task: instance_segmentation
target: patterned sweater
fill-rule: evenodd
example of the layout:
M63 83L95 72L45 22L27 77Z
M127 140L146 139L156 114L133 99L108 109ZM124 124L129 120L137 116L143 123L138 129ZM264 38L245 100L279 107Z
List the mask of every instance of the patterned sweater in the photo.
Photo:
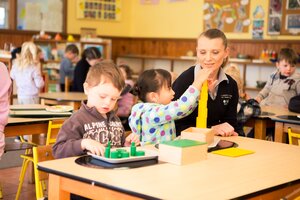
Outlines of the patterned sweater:
M289 77L285 77L281 76L279 72L277 71L273 73L272 73L265 86L259 93L258 95L262 100L259 105L264 105L268 106L273 105L288 106L290 99L295 96L300 94L300 74L296 72L292 75Z
M129 120L129 125L133 133L140 135L140 141L143 143L150 143L154 144L163 141L170 141L176 137L176 133L174 120L182 118L190 114L194 110L198 103L199 93L200 93L198 89L191 85L185 92L177 101L173 101L169 104L165 105L154 103L139 103L133 106Z

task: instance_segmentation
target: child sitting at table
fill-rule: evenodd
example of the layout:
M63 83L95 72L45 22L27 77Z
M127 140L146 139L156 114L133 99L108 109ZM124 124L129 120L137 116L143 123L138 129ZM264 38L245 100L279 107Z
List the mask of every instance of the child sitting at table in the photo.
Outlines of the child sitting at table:
M61 62L60 65L60 72L59 70L60 76L60 85L61 91L65 91L65 77L67 77L71 80L73 80L74 69L73 64L77 62L78 58L79 51L77 46L74 44L68 44L65 50L64 57Z
M118 99L125 84L124 79L118 67L113 62L107 61L101 61L90 68L84 84L84 91L87 96L87 101L82 102L81 108L67 120L65 122L58 133L57 140L53 147L53 154L56 158L60 158L83 155L87 151L97 155L104 155L104 149L110 140L112 147L130 146L131 142L139 143L139 137L131 133L125 140L125 131L119 118L118 118L113 110Z
M133 89L133 93L137 95L142 102L134 105L129 118L129 124L133 133L138 134L144 144L149 143L155 144L164 141L168 141L172 140L176 137L176 133L174 120L182 118L190 114L194 110L197 105L201 88L203 83L208 77L212 70L210 69L202 69L197 73L194 81L179 99L175 101L171 101L174 97L174 92L171 87L172 78L170 73L163 69L151 69L145 71L140 75L134 88Z
M264 105L268 106L270 105L287 107L290 100L293 97L300 94L300 74L296 72L296 65L298 61L298 56L293 49L288 48L284 48L280 50L280 52L276 64L277 70L273 73L271 75L265 86L259 93L256 98L260 105Z
M248 131L247 134L245 134L244 127L244 126L248 119L259 116L261 112L261 109L259 104L255 99L251 99L248 95L248 94L244 92L244 84L240 74L240 71L237 65L233 64L230 64L224 68L224 72L233 78L236 82L238 87L239 97L239 101L237 107L237 115L238 129L237 129L239 136L255 137L254 136L253 130Z
M18 103L21 104L39 104L39 96L38 98L39 91L44 85L44 81L42 77L39 63L38 54L38 50L36 46L32 41L23 43L20 57L16 59L13 65L10 73L10 77L16 82L17 89Z
M0 159L1 161L1 157L4 151L5 141L4 128L8 121L9 105L9 100L11 89L11 79L10 79L7 67L2 63L0 61L0 86L1 84L0 91Z
M132 71L130 67L128 65L122 64L123 65L119 65L119 67L125 80L125 84L126 84L124 89L122 92L121 97L118 101L118 107L117 114L121 121L125 129L126 130L130 130L130 128L128 124L128 118L130 114L132 106L134 105L135 101L135 96L132 94L130 92L134 84L133 80L132 79Z

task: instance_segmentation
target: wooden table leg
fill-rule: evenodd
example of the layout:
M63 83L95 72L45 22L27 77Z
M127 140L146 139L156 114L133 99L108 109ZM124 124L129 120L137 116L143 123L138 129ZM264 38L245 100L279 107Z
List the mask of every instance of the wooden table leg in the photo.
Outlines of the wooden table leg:
M259 119L255 119L255 137L256 139L260 139L265 140L266 136L266 126L267 128L266 123L267 123L266 120L261 119L257 118Z
M274 135L275 139L274 137L275 142L280 142L281 144L284 140L283 136L284 134L283 135L284 129L284 123L282 122L276 122L275 125L275 137Z
M69 191L65 191L61 189L61 183L60 178L62 178L58 176L53 174L49 174L49 183L48 190L49 188L48 195L49 199L55 199L60 200L58 199L63 199L65 200L70 199L70 193Z

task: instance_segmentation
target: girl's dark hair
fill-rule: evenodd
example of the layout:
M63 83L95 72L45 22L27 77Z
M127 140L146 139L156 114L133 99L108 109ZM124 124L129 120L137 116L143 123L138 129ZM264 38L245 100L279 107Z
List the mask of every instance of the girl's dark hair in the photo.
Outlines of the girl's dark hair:
M90 60L93 59L97 59L101 58L101 55L102 57L100 50L99 52L98 48L94 47L90 47L86 49L85 49L82 54L82 58Z
M171 75L167 70L161 69L151 69L143 72L139 77L132 91L133 94L138 96L141 101L146 102L147 102L146 97L147 94L151 92L157 92L164 86L172 87L171 86L171 82L172 80Z
M224 47L225 47L225 50L228 46L228 41L226 35L221 30L213 28L214 29L209 29L199 35L198 39L202 37L205 37L209 39L216 39L218 38L222 39ZM228 61L228 56L224 61L222 65L221 66L221 67L225 67Z
M127 79L132 79L132 76L133 72L131 68L127 65L126 64L122 64L118 66L120 67L118 68L123 68L125 70L127 77Z

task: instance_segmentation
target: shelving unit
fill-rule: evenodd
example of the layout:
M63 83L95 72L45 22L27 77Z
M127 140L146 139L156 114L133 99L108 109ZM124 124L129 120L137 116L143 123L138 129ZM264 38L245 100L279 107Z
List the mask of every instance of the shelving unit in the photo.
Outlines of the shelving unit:
M76 44L79 50L79 56L80 56L84 49L93 46L97 47L101 52L103 58L106 59L111 59L111 40L107 39L104 39L96 38L94 39L89 39L78 41L72 41L72 42L65 40L42 39L34 39L33 41L36 45L40 46L43 51L44 54L46 54L45 58L47 58L42 63L42 65L43 71L48 73L49 77L49 81L50 91L56 91L59 87L57 86L53 87L53 85L57 85L59 82L59 75L60 63L62 56L63 58L65 48L69 44ZM54 53L55 55L52 54Z

